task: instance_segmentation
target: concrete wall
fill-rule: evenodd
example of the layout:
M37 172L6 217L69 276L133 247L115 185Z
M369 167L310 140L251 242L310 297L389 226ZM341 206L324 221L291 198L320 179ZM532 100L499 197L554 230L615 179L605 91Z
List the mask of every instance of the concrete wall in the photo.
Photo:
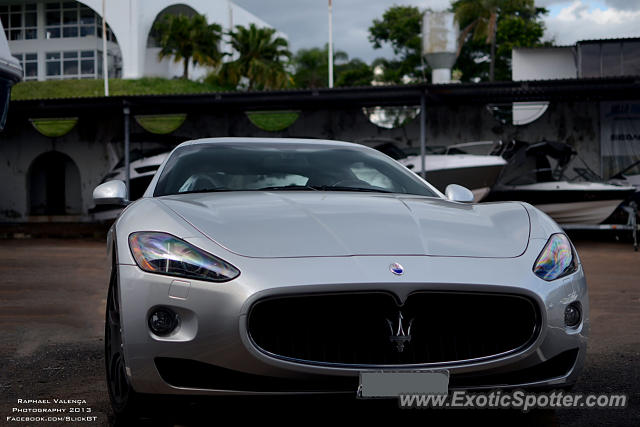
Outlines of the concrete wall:
M122 155L122 115L96 118L88 116L80 117L77 125L70 133L60 138L48 138L38 133L27 120L10 122L5 132L0 137L0 221L17 221L42 220L42 218L29 218L28 183L28 170L34 159L43 152L57 150L67 155L75 162L80 172L83 219L88 219L87 212L92 206L92 191L113 165L115 155ZM596 171L600 170L600 132L598 103L581 102L577 103L553 103L541 118L531 124L517 127L500 124L483 105L428 107L427 126L427 144L431 146L443 146L472 141L500 140L508 141L516 137L526 141L537 141L544 139L566 142L574 146L589 166ZM184 124L172 134L178 140L222 136L256 136L324 138L358 142L374 139L395 141L401 146L419 147L419 118L414 119L401 128L385 129L371 123L361 109L301 111L297 121L291 127L279 132L263 131L252 124L244 112L230 112L221 114L201 113L188 115ZM152 142L160 139L146 132L132 118L131 131L137 138Z
M0 136L0 208L0 221L20 222L29 220L29 168L38 156L49 151L57 151L69 156L79 170L80 186L80 216L72 216L65 218L51 218L56 221L87 219L86 212L92 205L92 195L93 189L108 171L110 166L108 144L114 137L115 129L121 129L120 122L114 123L108 117L96 127L94 121L87 118L80 118L75 128L65 136L58 138L50 138L42 135L27 121L19 123L12 122ZM39 217L30 220L42 221L51 219ZM71 187L79 183L66 183Z
M161 49L157 47L150 47L145 50L145 76L152 77L177 78L183 76L183 61L175 62L174 57L159 59L158 54ZM196 65L191 61L189 64L189 78L192 80L203 80L211 71L210 67Z

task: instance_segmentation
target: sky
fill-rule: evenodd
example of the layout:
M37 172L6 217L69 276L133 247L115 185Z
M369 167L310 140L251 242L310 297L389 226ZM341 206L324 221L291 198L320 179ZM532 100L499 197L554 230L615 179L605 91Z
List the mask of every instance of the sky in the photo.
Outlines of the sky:
M572 44L579 40L603 38L626 37L640 37L640 0L536 0L536 5L546 7L551 12L544 18L547 29L545 39L552 39L559 45ZM374 50L368 39L368 29L374 19L381 17L386 9L394 4L418 6L422 9L443 10L449 7L450 0L333 0L333 24L334 48L346 51L350 58L359 58L368 62L380 56L389 57L393 55L391 48ZM232 0L287 35L292 51L304 48L322 46L328 41L328 31L327 0Z

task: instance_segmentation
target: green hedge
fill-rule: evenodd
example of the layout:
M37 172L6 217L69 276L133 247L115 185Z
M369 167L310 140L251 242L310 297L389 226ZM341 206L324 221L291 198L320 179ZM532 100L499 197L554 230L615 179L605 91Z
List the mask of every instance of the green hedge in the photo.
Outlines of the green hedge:
M252 112L245 112L251 122L257 127L263 130L274 132L283 130L292 125L299 117L299 113L294 111L256 111Z
M11 100L17 100L86 97L99 97L104 95L104 81L91 79L77 80L68 80L30 81L19 83L12 88ZM114 96L123 95L147 95L206 93L222 91L220 87L212 84L180 79L146 78L139 79L109 79L110 95Z

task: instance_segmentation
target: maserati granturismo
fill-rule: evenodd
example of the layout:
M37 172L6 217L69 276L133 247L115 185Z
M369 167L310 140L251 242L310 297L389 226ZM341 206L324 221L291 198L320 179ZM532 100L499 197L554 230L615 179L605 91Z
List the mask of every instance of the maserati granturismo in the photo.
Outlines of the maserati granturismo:
M574 384L585 359L588 324L588 298L584 272L573 244L553 220L533 206L520 202L472 203L472 192L452 182L443 194L413 172L380 152L357 144L323 140L252 138L214 138L185 142L173 150L160 167L142 198L128 204L125 183L110 180L94 190L95 203L127 205L108 233L109 274L105 342L108 389L115 414L128 414L158 395L270 395L340 393L361 397L393 397L399 393L532 387L565 388ZM372 376L395 373L400 381L371 383Z

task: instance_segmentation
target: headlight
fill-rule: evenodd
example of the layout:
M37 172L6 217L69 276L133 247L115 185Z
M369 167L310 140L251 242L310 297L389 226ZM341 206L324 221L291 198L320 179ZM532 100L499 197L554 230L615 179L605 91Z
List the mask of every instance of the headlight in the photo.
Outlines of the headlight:
M178 238L166 233L152 232L134 232L129 237L129 245L134 258L137 264L142 270L153 273L216 282L222 282L232 280L239 275L240 271L230 264Z
M551 281L574 272L577 267L571 244L566 235L558 233L551 236L535 262L533 272L539 277L547 281Z

